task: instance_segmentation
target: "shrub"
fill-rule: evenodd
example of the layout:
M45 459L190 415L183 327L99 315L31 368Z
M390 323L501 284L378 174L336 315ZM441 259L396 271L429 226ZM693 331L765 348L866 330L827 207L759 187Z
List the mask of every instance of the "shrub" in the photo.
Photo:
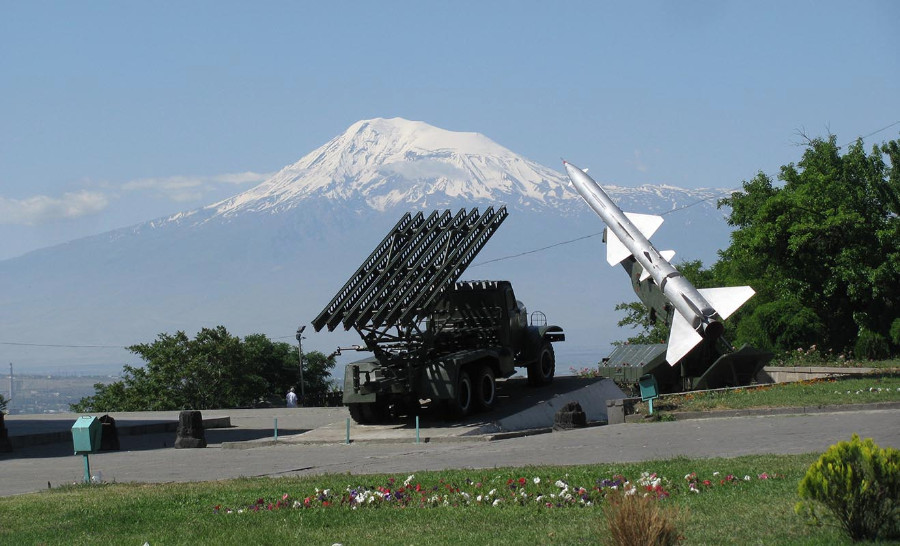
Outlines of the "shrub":
M900 346L900 318L893 320L890 329L890 334L892 342L896 345Z
M857 358L872 360L878 360L887 358L890 353L889 345L887 340L883 335L863 328L860 332L855 344L854 353Z
M850 442L841 442L830 447L809 469L799 485L799 494L802 500L794 507L798 514L807 513L815 523L821 523L819 509L824 506L853 540L900 538L900 450L889 448L881 449L870 439L862 440L854 433Z
M678 544L682 538L678 532L676 522L678 515L674 510L662 507L659 500L654 496L645 496L615 492L607 496L604 511L609 539L612 544L619 546L640 546L651 545L666 546Z

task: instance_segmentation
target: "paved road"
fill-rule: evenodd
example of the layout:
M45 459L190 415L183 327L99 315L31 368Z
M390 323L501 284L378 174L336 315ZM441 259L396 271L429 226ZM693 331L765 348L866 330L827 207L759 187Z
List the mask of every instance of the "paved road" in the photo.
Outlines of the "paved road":
M283 443L251 449L222 449L221 443L229 431L207 430L210 447L203 449L172 449L173 434L154 434L121 438L123 451L91 455L92 470L101 472L104 481L131 482L205 481L246 476L279 476L333 473L411 473L422 470L551 464L566 465L663 459L677 456L700 457L730 457L751 454L822 452L837 441L849 439L852 433L873 438L880 446L900 447L900 408L871 411L699 419L672 422L623 424L491 441L469 437L454 437L440 441L417 444L411 442L331 444L312 445L293 443L294 437L281 437ZM83 475L82 456L73 456L69 445L27 447L10 454L0 454L0 495L5 496L46 489L49 481L52 486L80 481ZM309 413L310 426L303 427L303 417L295 417L289 429L314 428L326 416Z

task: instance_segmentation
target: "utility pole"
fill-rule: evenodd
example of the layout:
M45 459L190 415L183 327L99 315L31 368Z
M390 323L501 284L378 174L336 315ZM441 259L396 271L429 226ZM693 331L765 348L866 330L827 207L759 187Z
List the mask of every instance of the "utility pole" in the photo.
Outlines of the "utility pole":
M10 370L9 377L9 394L8 398L6 411L11 413L13 394L13 387L14 383L13 374L13 364L9 363Z
M303 362L302 341L303 337L302 334L305 329L305 325L301 325L296 332L296 338L298 342L299 365L300 377L300 388L301 392L300 405L302 406L306 404L305 392L305 388L303 374Z

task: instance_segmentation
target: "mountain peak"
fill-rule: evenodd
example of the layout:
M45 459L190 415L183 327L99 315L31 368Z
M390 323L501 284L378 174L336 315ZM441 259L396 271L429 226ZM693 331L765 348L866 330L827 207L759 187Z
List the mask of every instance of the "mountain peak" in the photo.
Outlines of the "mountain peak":
M401 205L407 208L430 208L448 206L458 201L502 203L532 208L549 207L557 208L564 203L571 203L574 197L562 175L516 154L479 133L447 131L420 121L412 121L401 118L376 118L355 122L345 132L281 171L260 185L234 197L207 207L213 214L228 216L244 212L281 211L295 207L305 200L319 197L381 211Z

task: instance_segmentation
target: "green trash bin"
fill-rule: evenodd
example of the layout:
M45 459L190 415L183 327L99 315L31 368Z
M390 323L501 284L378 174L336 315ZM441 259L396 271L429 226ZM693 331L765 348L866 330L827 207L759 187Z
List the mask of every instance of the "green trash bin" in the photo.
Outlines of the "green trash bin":
M85 483L90 483L91 477L90 471L89 454L98 452L101 446L102 430L102 425L99 419L93 416L82 416L76 420L71 429L75 454L83 455L84 463L84 479Z
M653 400L659 397L658 386L655 376L649 374L645 374L639 378L639 386L642 400L648 402L649 412L652 416L653 410Z
M75 454L96 453L100 449L102 429L102 425L99 419L93 416L82 416L76 420L72 427L72 434Z

